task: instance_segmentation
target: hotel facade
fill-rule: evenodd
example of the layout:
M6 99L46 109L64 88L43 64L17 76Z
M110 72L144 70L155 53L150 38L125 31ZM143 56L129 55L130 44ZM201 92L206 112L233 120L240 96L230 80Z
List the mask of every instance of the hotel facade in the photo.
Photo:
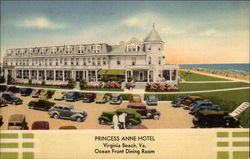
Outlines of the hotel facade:
M132 78L134 82L169 82L177 84L178 82L178 74L179 66L175 65L165 64L165 56L163 56L164 47L164 43L154 27L143 41L133 38L127 42L122 42L118 45L111 45L104 43L83 44L75 45L52 46L27 48L8 49L3 60L4 68L4 74L5 78L9 73L15 81L26 82L30 79L34 82L38 83L45 81L48 83L64 84L70 79L78 81L85 78L87 82L99 82L103 76L108 75L119 76L127 83L128 78Z

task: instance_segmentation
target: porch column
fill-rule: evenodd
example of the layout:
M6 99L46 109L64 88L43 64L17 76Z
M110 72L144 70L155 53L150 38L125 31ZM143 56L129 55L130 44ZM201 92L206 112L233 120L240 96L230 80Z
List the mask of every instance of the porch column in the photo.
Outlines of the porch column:
M163 83L163 70L161 70L161 80Z
M149 72L151 71L147 70L147 81L149 84Z
M85 74L86 71L85 70L81 72L83 72L83 79L86 79L86 75L85 77L86 73Z
M31 70L29 68L29 79L31 79Z
M87 69L86 72L86 81L89 82L89 74Z
M133 70L131 70L131 75L132 81L134 81L133 76Z
M65 80L65 71L63 69L62 73L63 79L63 83Z
M97 83L98 78L97 80L97 70L95 70L95 80Z
M45 81L47 81L47 71L45 69L44 72Z
M170 74L169 72L170 77L170 81L172 81L172 70L169 70Z
M21 77L23 80L23 75L24 71L22 69L21 71Z
M127 70L125 70L125 83L127 83Z
M153 82L156 82L156 76L158 76L158 75L156 70L153 70Z
M56 81L56 70L54 70L54 81Z

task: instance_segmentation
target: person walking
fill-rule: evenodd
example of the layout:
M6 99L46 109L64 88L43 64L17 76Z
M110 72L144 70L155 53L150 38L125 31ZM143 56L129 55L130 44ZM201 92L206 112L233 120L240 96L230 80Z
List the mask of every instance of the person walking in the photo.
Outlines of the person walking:
M119 129L119 119L117 114L116 114L114 115L113 116L113 120L112 118L113 125L114 130L115 129Z
M123 113L119 115L119 121L121 125L122 130L123 129L126 129L126 118L127 114L125 113Z

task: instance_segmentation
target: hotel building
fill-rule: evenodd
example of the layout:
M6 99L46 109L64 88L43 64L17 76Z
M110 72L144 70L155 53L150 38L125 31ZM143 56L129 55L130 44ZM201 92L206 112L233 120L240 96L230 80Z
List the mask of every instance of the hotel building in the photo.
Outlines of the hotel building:
M34 82L38 83L44 81L51 84L55 83L60 84L67 83L68 79L73 79L77 81L81 79L85 79L89 82L97 82L104 76L114 75L122 77L126 83L129 76L136 82L167 82L178 83L178 74L179 66L175 65L165 64L165 56L163 56L164 46L165 44L153 26L152 30L143 41L133 38L127 42L122 42L118 45L111 45L104 43L82 44L74 45L52 46L8 49L3 60L5 75L6 79L8 74L12 74L12 78L20 82L26 82L30 79Z

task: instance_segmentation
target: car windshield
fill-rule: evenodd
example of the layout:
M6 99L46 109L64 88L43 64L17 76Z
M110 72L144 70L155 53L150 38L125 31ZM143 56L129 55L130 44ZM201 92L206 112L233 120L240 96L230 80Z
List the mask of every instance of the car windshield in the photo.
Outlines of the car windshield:
M19 123L9 123L9 126L21 126L23 124Z
M156 101L156 96L149 96L149 101L153 102Z
M74 92L70 92L65 95L67 98L68 98L73 96L74 94Z

